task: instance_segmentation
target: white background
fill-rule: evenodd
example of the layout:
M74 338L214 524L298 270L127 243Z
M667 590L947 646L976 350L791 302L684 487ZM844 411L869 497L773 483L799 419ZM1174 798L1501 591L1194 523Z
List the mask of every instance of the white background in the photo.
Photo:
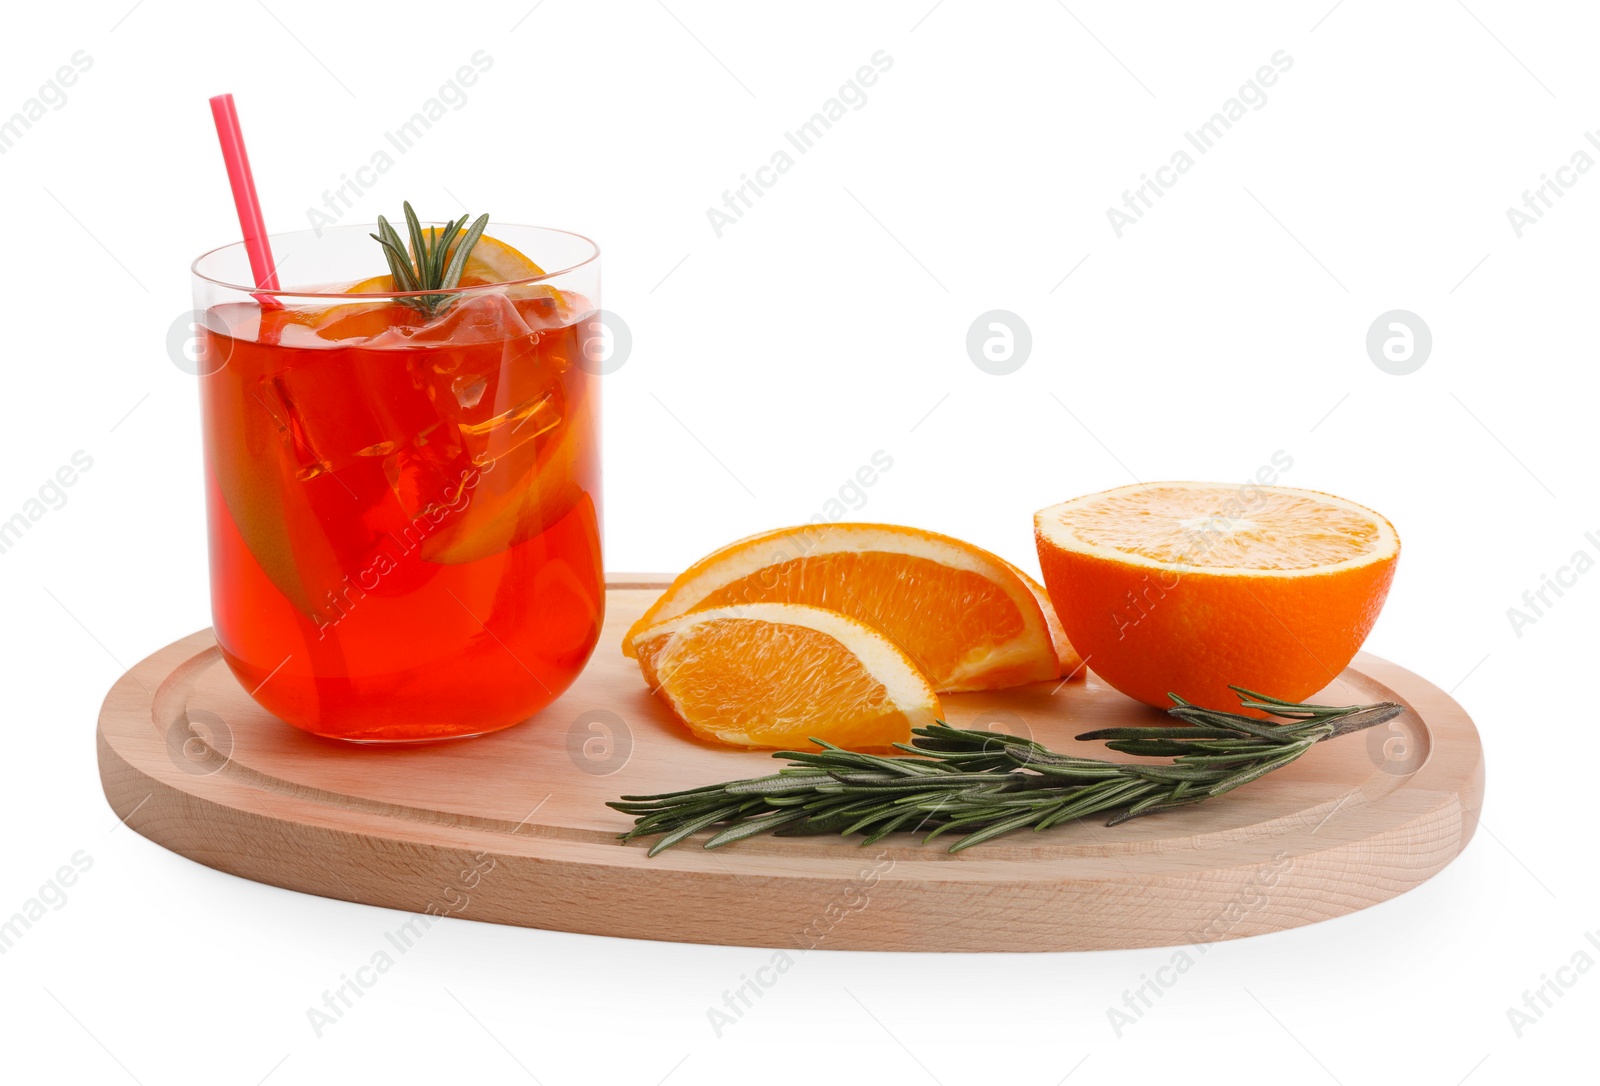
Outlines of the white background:
M719 5L704 0L360 5L120 2L8 8L0 117L21 106L79 49L93 65L0 159L6 410L0 520L18 511L78 449L94 464L0 561L7 667L0 916L21 907L79 850L93 866L0 960L0 1063L20 1075L113 1083L258 1083L455 1080L625 1083L791 1081L1112 1083L1180 1073L1202 1082L1522 1082L1593 1073L1585 1029L1600 1008L1600 969L1585 974L1520 1037L1506 1011L1573 959L1600 924L1593 850L1593 675L1600 574L1586 574L1519 636L1506 612L1594 541L1595 261L1600 171L1581 176L1519 239L1505 214L1600 129L1593 10L1498 0L1198 5L1039 0ZM1106 1013L1173 952L969 956L807 953L745 1019L716 1037L705 1012L772 952L601 939L446 921L320 1040L305 1016L404 916L255 885L196 866L117 826L97 783L92 730L103 693L126 666L208 622L196 388L164 346L197 253L238 236L205 98L236 93L272 230L291 230L479 49L493 68L341 221L370 221L410 198L427 217L472 213L573 228L602 245L606 304L632 327L633 353L605 385L605 528L610 568L673 570L738 535L812 517L878 449L894 460L854 516L950 531L1033 568L1030 513L1057 500L1139 478L1243 480L1280 449L1294 459L1282 482L1338 492L1387 513L1405 539L1398 579L1368 647L1450 689L1476 717L1487 749L1488 799L1479 833L1461 859L1420 889L1360 915L1213 948L1136 1026L1115 1034ZM1281 49L1294 66L1140 221L1116 237L1105 214ZM706 214L881 49L894 63L852 110L719 239ZM1432 328L1433 354L1409 377L1381 373L1363 346L1374 317L1402 307ZM974 317L1001 307L1031 326L1033 354L1009 377L980 372L964 347Z

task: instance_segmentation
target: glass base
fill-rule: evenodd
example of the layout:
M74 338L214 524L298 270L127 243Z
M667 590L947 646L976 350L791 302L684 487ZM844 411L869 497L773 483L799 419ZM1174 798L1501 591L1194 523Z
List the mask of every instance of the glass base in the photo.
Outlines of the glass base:
M390 747L431 746L484 736L519 726L527 721L520 721L515 724L472 731L447 734L391 738L371 738L328 735L300 728L318 738L345 745L371 747Z

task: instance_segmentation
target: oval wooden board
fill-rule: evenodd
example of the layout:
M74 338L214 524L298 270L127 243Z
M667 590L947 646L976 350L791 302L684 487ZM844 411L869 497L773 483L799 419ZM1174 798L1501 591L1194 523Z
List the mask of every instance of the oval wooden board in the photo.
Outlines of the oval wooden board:
M111 689L101 712L97 747L104 790L115 812L144 837L215 869L303 892L415 912L602 935L785 948L995 951L1106 949L1198 943L1275 931L1337 916L1392 898L1434 875L1463 849L1475 829L1485 781L1480 740L1470 719L1447 694L1394 664L1364 654L1317 699L1342 704L1393 699L1409 709L1388 728L1321 745L1292 766L1214 802L1109 829L1097 820L1011 835L956 855L902 834L864 848L838 837L758 838L709 852L689 842L649 860L644 846L614 840L631 821L603 804L624 793L652 793L771 772L779 765L765 754L716 748L689 740L620 652L621 635L658 592L645 577L612 582L603 636L585 672L561 699L524 725L475 739L412 747L356 747L303 734L256 707L221 660L209 629L186 637L138 664ZM1105 756L1104 747L1071 739L1082 730L1164 720L1090 676L1087 680L944 698L950 724L1025 733L1056 749Z

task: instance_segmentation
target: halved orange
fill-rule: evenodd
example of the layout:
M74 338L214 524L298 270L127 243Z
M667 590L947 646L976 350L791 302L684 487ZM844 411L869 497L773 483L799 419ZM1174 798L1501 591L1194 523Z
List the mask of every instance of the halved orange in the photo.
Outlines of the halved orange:
M892 641L868 625L829 609L784 603L757 603L713 608L682 615L644 629L629 639L646 680L695 736L729 745L809 750L812 736L848 749L878 749L909 740L912 727L929 725L940 717L937 695L919 670Z
M1201 705L1232 710L1237 702L1229 683L1299 702L1334 682L1358 651L1378 616L1392 580L1401 544L1390 522L1368 508L1325 493L1284 487L1166 482L1133 485L1078 498L1036 513L1036 540L1045 583L1068 637L1097 675L1128 696L1165 709L1170 691Z
M1062 661L1052 641L1042 601L1012 566L979 547L932 532L886 524L840 523L793 527L750 536L710 554L681 574L624 638L624 654L632 655L633 636L649 626L690 612L738 604L772 602L828 607L881 630L925 672L935 689L944 692L997 688L1059 677Z

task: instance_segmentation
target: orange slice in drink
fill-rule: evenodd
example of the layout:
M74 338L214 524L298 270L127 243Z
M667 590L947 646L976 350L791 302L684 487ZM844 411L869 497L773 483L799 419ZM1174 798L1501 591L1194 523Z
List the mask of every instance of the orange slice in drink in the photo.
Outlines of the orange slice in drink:
M1234 709L1237 701L1228 684L1299 702L1332 683L1355 655L1378 616L1392 580L1401 544L1391 524L1376 512L1332 495L1294 488L1171 482L1133 485L1083 497L1041 510L1035 517L1036 539L1046 587L1069 638L1095 673L1123 693L1154 706L1169 707L1169 691L1208 707Z
M396 325L420 325L424 321L419 311L395 302L369 302L331 306L319 313L311 324L318 337L331 341L362 340L378 336Z
M461 285L470 286L509 282L546 275L541 267L512 246L483 234L471 251L463 269Z
M569 419L553 423L550 430L475 469L470 477L470 497L464 509L454 516L447 529L425 540L420 551L427 561L445 564L461 564L494 555L547 531L578 504L585 492L579 480L591 478L598 455L596 436L586 423Z
M313 322L318 336L330 340L362 339L379 335L397 324L422 324L414 309L391 302L368 302L336 305L320 311ZM480 237L464 266L459 286L466 287L482 286L542 276L544 272L538 265L510 245L485 235ZM343 288L345 295L390 294L395 289L391 275L383 274L367 278ZM554 289L541 284L542 291L558 297Z
M893 525L840 523L782 529L749 537L714 552L680 575L624 639L624 653L631 655L632 636L651 625L694 611L746 603L795 603L830 608L880 629L916 663L940 692L996 688L1058 677L1062 668L1041 603L1013 566L978 547L937 533Z
M391 292L393 288L393 280L391 275L383 274L365 279L344 288L343 293L350 294L382 294Z
M462 272L459 286L479 286L539 277L546 274L541 267L512 246L487 235L482 235L469 255ZM392 276L385 274L366 278L343 289L345 294L379 294L392 292L394 288Z
M327 618L326 595L341 585L347 567L310 509L313 490L337 484L330 479L301 479L292 430L267 386L229 367L206 377L202 388L211 432L206 443L206 458L226 510L212 510L214 532L236 531L270 583L306 617L315 622ZM238 553L229 547L216 552L227 556ZM222 576L242 576L236 571L224 570Z
M640 631L629 640L647 682L696 737L734 746L813 750L812 737L852 750L879 749L910 740L911 728L930 725L941 715L936 693L921 672L893 642L872 627L829 609L782 603L758 603L714 608L685 614Z

